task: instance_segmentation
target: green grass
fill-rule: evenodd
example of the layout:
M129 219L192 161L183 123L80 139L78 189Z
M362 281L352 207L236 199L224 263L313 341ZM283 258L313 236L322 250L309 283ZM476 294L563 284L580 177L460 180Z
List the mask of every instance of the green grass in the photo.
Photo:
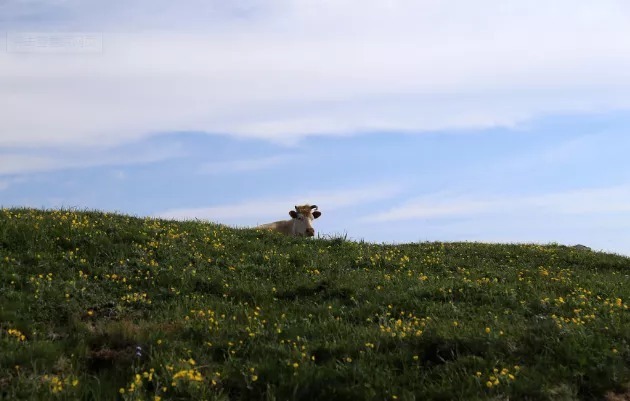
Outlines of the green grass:
M626 393L630 379L630 258L552 245L494 245L475 243L419 243L392 246L353 242L340 238L307 240L252 230L241 230L200 222L174 222L95 212L1 209L0 214L0 397L9 400L90 399L101 400L293 400L509 400L548 400L605 399L607 391Z

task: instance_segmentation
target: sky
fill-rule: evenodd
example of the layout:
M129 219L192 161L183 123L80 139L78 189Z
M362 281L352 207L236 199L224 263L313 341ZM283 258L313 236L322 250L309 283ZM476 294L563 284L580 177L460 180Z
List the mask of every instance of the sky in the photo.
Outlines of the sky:
M159 0L5 0L0 3L0 207L77 208L173 219L201 219L245 228L286 218L295 204L317 204L323 215L314 223L318 234L375 242L458 241L583 244L591 248L630 256L630 2L623 0L576 1L442 0L194 0L178 2Z

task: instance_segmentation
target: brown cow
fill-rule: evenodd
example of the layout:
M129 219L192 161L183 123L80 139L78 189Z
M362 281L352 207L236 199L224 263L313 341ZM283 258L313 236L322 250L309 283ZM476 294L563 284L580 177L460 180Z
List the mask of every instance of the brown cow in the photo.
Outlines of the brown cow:
M260 225L255 228L260 229L267 229L279 232L286 235L297 236L306 236L311 237L315 235L315 231L312 225L313 220L321 216L321 212L316 209L318 209L317 205L307 205L295 206L295 210L291 210L289 213L292 219L288 220L278 221L271 223Z

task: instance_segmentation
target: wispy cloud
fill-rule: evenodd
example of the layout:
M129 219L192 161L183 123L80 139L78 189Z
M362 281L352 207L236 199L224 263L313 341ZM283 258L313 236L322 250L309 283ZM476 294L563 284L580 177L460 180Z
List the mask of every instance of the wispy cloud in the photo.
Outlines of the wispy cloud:
M456 217L460 218L465 217L485 215L503 215L520 216L526 214L551 214L568 215L619 213L630 213L630 204L626 201L630 196L630 185L621 185L612 187L580 189L562 192L539 195L527 195L520 197L512 195L502 196L466 196L444 193L428 195L391 209L371 216L365 219L366 222L385 222L420 219L435 219Z
M26 178L21 176L6 176L4 177L0 176L0 191L4 191L17 184L21 184L28 181Z
M295 155L278 155L263 158L243 159L217 162L205 163L200 167L199 172L203 174L219 174L243 172L255 171L272 168L294 162L299 158Z
M92 150L88 151L82 150L77 151L61 150L49 150L50 155L34 152L24 151L0 154L0 175L19 175L91 167L144 164L161 161L181 156L184 152L178 146L162 147L149 147L134 151L127 149L123 150L119 149Z
M544 148L526 152L519 156L513 156L500 162L503 170L526 170L535 167L573 163L577 162L582 163L601 163L600 159L606 155L611 155L616 153L621 149L627 148L630 144L630 140L624 130L606 130L596 129L595 131L587 134L576 134L562 142L550 144Z
M187 208L170 210L155 214L158 217L172 219L203 219L230 224L240 224L248 222L252 225L264 222L265 218L271 220L284 218L294 205L305 204L318 204L322 210L329 211L345 208L361 203L365 204L394 197L402 191L399 185L386 184L365 187L332 191L314 191L300 195L291 193L291 189L287 189L285 194L279 194L273 197L245 200L234 204L195 208Z
M499 0L437 2L428 0L306 2L297 0L241 1L230 7L218 2L173 3L162 0L155 2L137 1L113 4L111 10L93 2L4 2L5 15L16 16L11 29L33 28L32 18L45 3L48 16L61 26L86 25L103 30L103 54L56 55L1 53L0 146L91 145L118 144L158 133L189 130L261 138L289 144L308 135L347 135L376 130L419 132L424 130L515 125L533 117L558 112L586 112L630 108L630 42L618 39L630 37L630 4L617 0L604 0L577 5L572 1L509 3ZM119 34L115 30L132 32L140 26L144 33Z

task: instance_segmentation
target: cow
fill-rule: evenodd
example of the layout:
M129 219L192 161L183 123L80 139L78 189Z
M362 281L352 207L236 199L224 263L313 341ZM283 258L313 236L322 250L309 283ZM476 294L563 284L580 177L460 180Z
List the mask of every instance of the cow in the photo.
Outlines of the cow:
M279 232L286 235L293 236L303 236L312 237L316 234L311 222L321 216L321 212L318 210L318 205L307 205L295 206L294 210L288 211L292 219L274 222L257 226L256 229L265 229Z

